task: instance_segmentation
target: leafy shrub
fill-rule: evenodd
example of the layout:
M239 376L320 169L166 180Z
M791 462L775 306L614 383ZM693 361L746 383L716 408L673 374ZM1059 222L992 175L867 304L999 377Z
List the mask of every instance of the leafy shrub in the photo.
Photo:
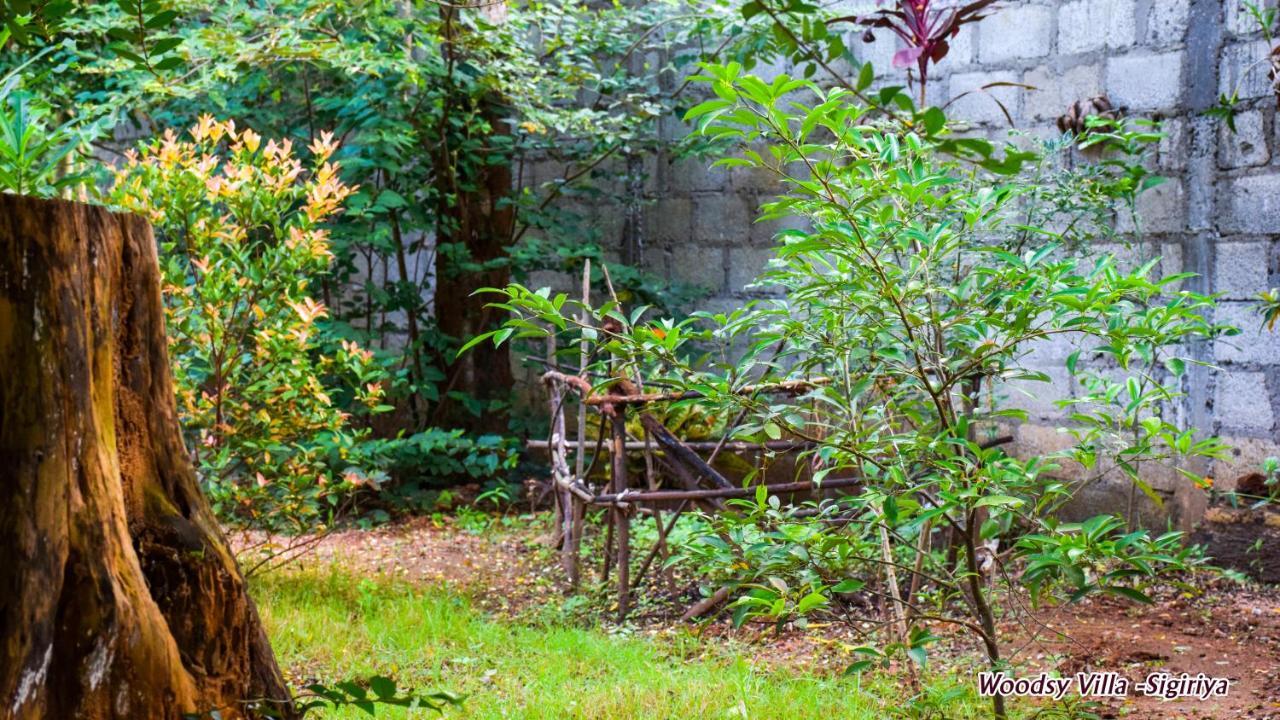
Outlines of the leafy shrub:
M1224 446L1176 424L1170 411L1189 360L1179 354L1188 343L1232 331L1205 320L1214 300L1179 288L1184 275L1156 276L1157 258L1129 267L1111 253L1085 250L1071 215L1098 215L1091 201L1045 208L1060 192L1045 192L1032 153L951 135L944 115L936 107L918 111L902 92L889 87L869 106L863 93L782 77L767 83L732 65L706 67L715 97L689 112L704 132L740 143L744 154L720 163L765 168L780 178L787 192L764 207L763 218L798 217L806 222L779 235L775 257L757 282L784 294L725 314L704 314L684 322L643 320L644 308L625 314L613 304L590 309L592 334L626 373L642 373L647 384L700 394L699 404L744 421L734 430L743 439L788 437L810 443L814 480L851 475L864 480L860 493L814 508L782 508L762 490L744 515L714 518L711 531L686 551L700 568L739 590L734 615L784 622L827 607L840 595L867 588L893 609L891 643L867 650L855 671L899 652L923 665L933 623L953 624L974 633L993 668L1003 663L996 623L1002 593L1078 598L1099 591L1143 601L1143 588L1170 570L1194 569L1201 561L1176 532L1153 538L1130 521L1104 516L1079 524L1060 523L1055 514L1091 480L1118 473L1146 493L1145 471L1184 472L1185 458L1219 456ZM1075 443L1060 453L1011 456L995 437L1026 417L1022 400L1052 378L1027 360L1036 346L1063 337L1077 348L1062 368L1088 391L1061 404L1071 412L1063 435ZM516 314L492 339L578 332L575 302L513 285L501 290L498 306ZM1130 157L1097 177L1098 198L1123 205L1152 182ZM810 380L812 389L785 400L741 390L748 384ZM1113 142L1139 141L1144 132L1110 128ZM939 533L949 539L946 553L932 548ZM1074 465L1078 481L1063 479L1064 464ZM795 102L800 93L812 93L813 103ZM1004 716L1003 698L995 698L995 713Z
M353 490L376 480L362 466L344 464L355 441L369 432L355 429L343 404L353 404L370 413L388 409L382 402L385 374L370 351L344 340L331 352L322 352L325 307L309 294L310 283L327 269L331 255L324 223L338 212L352 189L339 180L337 167L328 160L337 147L327 135L313 144L307 168L294 154L290 141L263 140L249 128L238 132L233 122L218 122L206 116L181 140L171 131L132 154L118 171L110 199L121 208L148 216L159 234L163 291L179 413L202 477L215 507L225 514L261 521L267 517L303 524L323 517ZM338 457L325 458L331 447Z
M0 190L13 193L41 197L51 197L84 181L84 175L68 171L76 151L84 145L85 131L72 120L56 126L52 119L53 113L50 105L22 87L24 64L0 79Z

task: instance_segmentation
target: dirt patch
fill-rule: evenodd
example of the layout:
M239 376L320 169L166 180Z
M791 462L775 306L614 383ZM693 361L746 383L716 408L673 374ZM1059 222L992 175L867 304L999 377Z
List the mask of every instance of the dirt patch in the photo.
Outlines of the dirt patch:
M1263 582L1273 584L1280 583L1280 513L1273 508L1253 509L1243 508L1215 507L1209 509L1190 541L1204 545L1217 564L1237 570Z
M350 529L317 536L289 537L257 532L232 532L229 539L247 572L257 567L259 572L283 565L296 568L337 566L362 575L391 577L422 584L447 584L461 589L498 587L526 569L528 544L535 538L509 533L468 532L449 519L437 521L427 518L414 518L369 530Z
M1094 599L1044 612L1037 620L1052 628L1030 642L1023 628L1005 626L1011 636L1021 638L1022 652L1014 659L1032 672L1054 668L1065 674L1095 671L1115 671L1137 684L1149 674L1159 672L1230 678L1231 684L1227 697L1171 700L1145 696L1132 689L1128 698L1102 701L1099 716L1164 720L1174 718L1280 718L1280 594L1230 588L1211 588L1209 593L1197 599L1178 597L1158 601L1151 607L1108 599Z

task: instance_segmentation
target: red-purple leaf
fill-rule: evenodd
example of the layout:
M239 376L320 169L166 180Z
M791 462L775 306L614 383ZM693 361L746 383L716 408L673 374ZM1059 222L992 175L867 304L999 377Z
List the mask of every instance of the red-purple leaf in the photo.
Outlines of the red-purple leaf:
M924 51L922 47L910 47L899 50L893 55L892 64L895 68L901 68L910 66L920 58Z
M929 50L928 57L932 62L936 64L942 60L949 52L949 44L945 39L941 39L932 43Z

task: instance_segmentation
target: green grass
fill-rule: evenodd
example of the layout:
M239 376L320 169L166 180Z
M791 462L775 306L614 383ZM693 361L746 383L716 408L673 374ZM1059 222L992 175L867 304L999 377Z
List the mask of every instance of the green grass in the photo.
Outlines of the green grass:
M851 718L877 720L903 705L905 693L895 680L819 677L760 669L751 661L749 646L738 651L681 632L669 637L611 635L599 630L522 624L491 618L473 608L465 596L440 586L416 587L400 581L361 579L340 570L283 572L254 580L254 591L280 662L295 682L332 682L381 674L393 676L403 688L447 689L467 696L463 707L449 711L446 717L547 719L696 718ZM986 706L969 696L947 707L946 718L982 717ZM955 689L955 678L937 678L931 695ZM357 709L349 708L322 717L368 717ZM379 709L378 717L405 717L402 709Z

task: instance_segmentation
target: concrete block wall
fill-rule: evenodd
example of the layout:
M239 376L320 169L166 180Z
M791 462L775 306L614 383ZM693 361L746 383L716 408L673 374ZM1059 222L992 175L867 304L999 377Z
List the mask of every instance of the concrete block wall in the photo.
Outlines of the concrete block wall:
M1212 365L1192 368L1183 389L1187 396L1174 411L1189 423L1222 436L1236 448L1230 458L1199 469L1227 489L1269 455L1280 455L1280 333L1263 330L1252 297L1280 283L1280 124L1265 67L1257 65L1269 49L1234 0L1005 0L997 13L978 24L965 26L929 84L929 102L940 105L955 97L948 114L971 122L975 131L1002 138L1008 133L1007 110L1017 129L1041 136L1057 135L1056 120L1071 103L1104 93L1129 115L1162 119L1166 134L1153 163L1169 181L1141 198L1142 240L1164 256L1164 272L1196 272L1189 289L1222 294L1216 320L1241 326L1244 334L1189 349L1190 355ZM644 213L645 263L651 270L706 289L706 307L726 308L769 291L749 285L767 261L779 223L755 223L757 209L779 191L772 178L753 169L709 169L710 160L658 157L649 164ZM1028 405L1035 420L1018 429L1020 446L1030 448L1060 447L1066 440L1051 428L1064 412L1053 402L1077 390L1063 377L1062 362L1073 348L1062 344L1036 350L1034 364L1061 382L1032 389L1036 400ZM851 29L848 43L858 59L873 61L879 82L904 84L904 72L890 67L895 38L881 31L875 44L863 44ZM1157 484L1175 503L1164 512L1184 524L1201 513L1204 499L1172 475ZM1232 134L1220 120L1203 115L1221 94L1238 90L1243 105ZM1034 90L1006 87L978 89L997 80L1030 85ZM668 139L687 130L674 121L663 124ZM869 1L841 3L863 11L875 4ZM1110 503L1106 488L1097 489L1098 503ZM1133 233L1134 227L1121 221L1119 230Z

